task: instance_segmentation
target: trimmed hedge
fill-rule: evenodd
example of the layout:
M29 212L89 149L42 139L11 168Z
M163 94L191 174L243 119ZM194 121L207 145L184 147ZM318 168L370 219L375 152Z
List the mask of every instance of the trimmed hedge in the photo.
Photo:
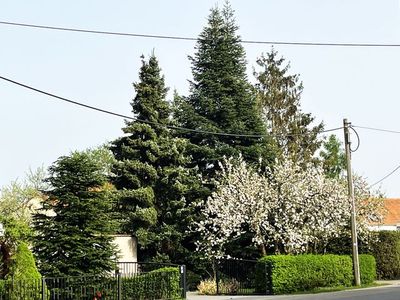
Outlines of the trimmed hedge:
M136 274L131 277L121 277L122 299L133 299L137 300L158 299L181 299L180 277L179 268L167 267L148 272L150 273ZM103 278L102 277L75 277L49 278L47 284L46 292L48 296L52 295L51 298L80 299L92 299L96 291L100 291L104 295L106 299L116 299L117 287L117 277L111 277ZM0 280L0 299L19 300L41 300L41 280L9 280Z
M381 231L377 233L377 242L372 243L372 253L376 259L377 269L377 277L380 279L400 279L400 231Z
M123 299L134 299L138 300L151 299L181 299L180 276L178 268L172 267L164 267L144 274L129 278L122 278L122 283Z
M353 282L353 275L352 260L350 256L342 255L299 255L295 256L289 255L278 255L274 256L267 256L260 259L256 271L256 291L260 293L279 294L310 290L321 287L351 286ZM376 271L374 258L370 255L360 255L360 265L362 273L361 278L363 279L362 283L371 283L375 278Z
M360 255L359 256L360 276L361 282L363 284L369 284L373 283L376 279L377 276L376 261L373 255L362 254Z
M0 299L17 300L41 300L42 298L41 280L14 280L9 279L5 280L0 280Z

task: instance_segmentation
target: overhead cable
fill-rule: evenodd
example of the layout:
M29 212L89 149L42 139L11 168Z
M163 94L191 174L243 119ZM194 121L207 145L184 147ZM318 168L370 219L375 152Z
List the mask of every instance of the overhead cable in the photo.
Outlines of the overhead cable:
M100 112L111 115L130 120L134 121L167 128L176 130L213 135L224 136L255 138L261 138L271 136L270 134L261 135L253 134L230 133L222 132L215 132L196 129L192 129L183 127L164 124L159 123L141 119L129 116L103 109L76 101L63 97L57 95L16 81L2 76L0 76L0 79L22 87L48 96L65 102ZM338 127L321 131L320 134L323 133L339 130L344 127ZM288 134L284 136L296 136L303 135L305 134Z
M199 38L178 36L149 34L133 33L121 32L105 31L85 29L52 26L42 25L23 23L0 21L0 25L6 25L24 27L42 29L52 30L73 32L95 34L132 37L146 38L163 39L176 40L197 41ZM241 40L242 43L247 44L262 44L277 45L300 46L325 46L348 47L400 47L400 44L392 43L351 43L329 42L302 42L280 41L272 41L250 40Z
M353 125L352 127L363 129L377 131L383 132L392 133L400 134L400 131L391 130L379 128L370 127L362 126Z
M370 187L372 187L380 183L396 172L396 171L400 169L400 165L398 166L392 171L381 179L374 183L375 184L370 185Z

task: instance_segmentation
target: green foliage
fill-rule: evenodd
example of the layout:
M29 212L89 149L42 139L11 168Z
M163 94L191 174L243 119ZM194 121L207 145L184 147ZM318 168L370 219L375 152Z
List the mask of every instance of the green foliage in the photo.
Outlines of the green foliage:
M36 266L35 261L33 255L29 249L27 243L21 242L18 246L16 252L12 257L12 264L10 270L9 276L16 280L37 280L41 278L41 276Z
M112 187L107 183L107 177L101 164L91 158L88 152L74 152L69 156L60 157L49 169L50 176L47 180L52 188L44 192L47 196L43 203L43 207L34 217L34 223L37 233L34 239L34 250L40 271L47 276L75 276L85 274L100 274L114 269L115 247L112 243L112 238L110 234L114 233L114 226L111 216L112 203L110 199Z
M145 274L140 275L130 278L122 278L123 299L135 299L139 300L150 299L181 299L180 278L179 270L177 268L169 267L158 269Z
M246 134L265 135L266 132L256 105L256 98L246 76L246 70L245 51L241 44L241 40L237 33L238 27L235 23L233 11L227 3L223 9L213 8L208 18L208 23L199 36L195 55L191 58L193 79L190 83L190 95L186 97L176 97L175 101L176 107L175 116L181 126L193 129L199 129L207 131ZM185 132L181 135L188 138L190 142L189 153L193 159L193 164L199 167L200 171L209 184L218 167L217 163L224 155L228 157L237 155L240 151L246 160L257 163L261 157L265 165L273 159L269 138L255 138L232 136L222 136L203 133Z
M285 63L285 58L278 58L278 53L273 48L270 52L257 59L257 66L262 69L258 72L254 70L254 75L257 80L255 87L259 108L267 125L267 128L271 133L278 148L279 154L288 156L294 160L306 161L307 162L311 161L315 152L320 146L321 142L317 135L323 130L323 123L313 126L312 125L315 119L310 113L305 113L301 111L300 103L303 86L302 82L299 82L299 75L292 75L288 74L290 66Z
M32 235L32 231L29 227L26 221L22 219L16 219L16 217L12 215L4 215L0 217L0 223L2 223L5 231L4 236L0 238L0 279L4 278L9 275L11 266L13 262L13 255L15 255L19 245L29 240Z
M41 281L40 279L34 280L35 279L25 280L13 280L10 279L6 280L0 280L0 299L15 300L42 300L42 294Z
M376 260L377 271L377 275L378 279L400 279L400 232L396 231L381 231L377 233L377 240L371 245L372 250L371 252L374 256Z
M291 293L299 291L306 291L322 287L352 286L353 280L353 275L352 260L350 256L342 255L300 255L296 256L286 255L278 255L276 256L267 256L260 259L257 267L256 276L256 288L258 292L267 292L271 294L276 294ZM372 283L375 277L374 259L369 255L361 255L360 260L362 283Z
M11 258L11 265L9 273L6 280L0 280L0 298L4 295L6 299L15 300L38 300L42 299L41 294L42 291L41 286L41 276L38 270L37 270L33 255L25 242L20 242L17 247L16 251Z
M338 178L341 174L346 168L346 159L344 150L340 142L335 135L330 135L328 140L324 141L323 145L323 149L320 153L320 158L322 162L325 173L328 177L333 178Z
M148 261L155 260L182 262L187 251L183 245L192 216L190 204L197 196L191 192L192 186L200 184L194 171L187 168L188 159L184 154L187 144L185 140L175 137L165 125L172 125L170 117L172 112L166 98L167 89L157 60L153 53L148 61L142 60L142 66L139 72L139 82L134 84L136 95L131 104L133 115L142 121L127 122L123 130L125 135L112 143L111 148L116 160L113 167L114 176L112 180L117 189L116 198L116 214L120 224L119 232L135 234L138 238L139 249L138 254L141 261Z
M376 263L374 256L366 254L363 254L359 255L360 276L361 282L363 284L369 284L373 283L376 279L377 274Z
M249 82L246 73L246 64L245 51L241 43L241 39L237 32L238 28L234 16L234 12L227 1L222 9L216 8L211 9L207 24L203 29L198 38L195 54L190 57L193 78L190 82L190 91L188 96L175 95L174 104L174 117L178 125L190 129L220 133L233 133L247 135L263 135L259 138L239 136L216 135L207 133L182 131L177 133L188 140L186 152L191 159L190 165L197 169L198 174L201 175L202 184L192 186L192 196L205 201L215 189L214 180L216 172L219 168L218 162L225 157L238 156L240 152L244 158L249 164L257 165L261 162L261 168L271 165L275 158L275 149L263 123L253 88ZM195 253L194 240L198 240L198 236L191 235L185 241L191 251L186 254L191 256L186 263L190 269L196 272L201 271L195 266L190 263L204 254ZM247 245L236 243L231 249L241 249ZM199 220L199 214L193 214L194 220Z
M42 195L40 190L46 189L46 184L44 183L45 173L42 167L38 169L34 171L30 170L26 175L25 179L21 181L13 181L8 185L1 188L0 193L0 216L6 216L27 224L31 223L31 216L33 211L31 199L40 199Z

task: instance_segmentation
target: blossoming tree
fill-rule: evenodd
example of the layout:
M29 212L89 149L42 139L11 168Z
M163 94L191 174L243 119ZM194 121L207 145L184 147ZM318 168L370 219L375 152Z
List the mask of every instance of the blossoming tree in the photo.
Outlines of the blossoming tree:
M252 241L265 254L267 249L273 249L277 253L306 253L313 244L325 244L330 238L338 236L349 223L350 215L350 202L347 195L347 190L343 180L327 178L324 174L322 167L309 164L306 168L285 158L275 164L274 169L269 169L262 175L239 157L238 159L228 158L223 160L220 165L221 169L219 178L216 182L217 189L205 202L202 211L204 219L196 224L196 228L202 238L198 242L198 249L204 251L208 256L219 257L225 255L225 245L250 230L253 237ZM360 228L364 228L369 220L379 217L379 213L374 210L375 202L367 200L371 198L371 194L361 178L357 177L356 193L359 197L358 205L363 207L359 216Z

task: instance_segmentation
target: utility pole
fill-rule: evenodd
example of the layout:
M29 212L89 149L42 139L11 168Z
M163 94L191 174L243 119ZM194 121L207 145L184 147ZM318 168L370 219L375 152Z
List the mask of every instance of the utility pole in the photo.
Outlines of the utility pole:
M361 286L360 277L359 261L358 252L357 226L356 223L356 209L355 204L353 183L352 174L351 162L350 137L349 126L352 124L345 119L343 121L345 143L345 147L347 166L347 170L348 192L351 203L351 227L352 247L352 251L353 267L355 283L356 286Z

